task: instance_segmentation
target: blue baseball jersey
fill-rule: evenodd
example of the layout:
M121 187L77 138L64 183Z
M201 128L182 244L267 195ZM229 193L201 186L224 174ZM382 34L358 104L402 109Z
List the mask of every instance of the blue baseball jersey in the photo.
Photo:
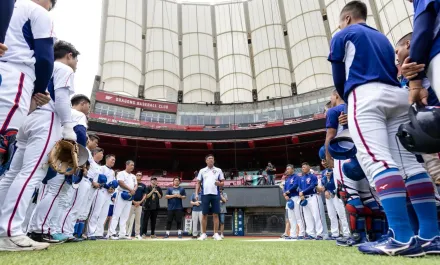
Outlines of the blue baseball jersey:
M329 109L326 114L326 127L327 129L332 128L337 130L337 134L343 130L348 128L348 125L340 126L339 123L338 119L341 114L342 113L346 113L346 104L341 104L339 105Z
M170 198L172 199L168 199L168 210L182 210L183 208L182 199L180 198ZM184 188L180 187L172 187L167 189L166 195L170 195L179 194L182 196L186 196L186 192Z
M309 195L316 194L316 187L318 183L318 179L314 174L308 173L310 174L304 174L302 177L298 178L299 185L299 189L302 193L303 191L303 195Z
M344 63L345 67L345 73L337 73L333 71L334 79L342 79L345 74L345 82L342 91L337 87L339 93L347 103L348 96L352 90L359 86L372 82L378 82L399 87L399 83L397 79L397 69L395 65L395 51L391 44L385 35L363 23L350 25L334 35L331 41L331 48L328 60L333 64L339 64Z
M429 61L435 56L440 53L440 14L439 16L440 8L440 0L413 0L414 12L414 23L418 19L420 15L429 9L436 17L433 29L434 30L432 35L433 37L433 41L432 46L430 50L429 57ZM414 29L417 30L423 30L421 29Z
M289 198L296 196L298 196L298 185L295 186L295 180L299 178L296 174L292 174L286 178L284 188L284 192L285 192L289 191L290 193L288 195Z
M328 171L328 169L326 169L322 171L322 175L321 182L322 186L326 189L325 190L330 192L333 194L335 194L336 187L335 185L333 172L331 172L331 175L329 180L326 175Z

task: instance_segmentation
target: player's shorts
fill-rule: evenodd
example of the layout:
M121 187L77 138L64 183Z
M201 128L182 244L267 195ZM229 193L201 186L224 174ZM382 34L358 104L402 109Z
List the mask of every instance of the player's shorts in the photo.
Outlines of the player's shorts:
M112 217L113 213L114 205L111 205L109 206L108 217Z
M210 194L208 195L203 195L201 196L202 204L202 214L205 215L209 214L210 212L210 206L211 208L211 212L214 214L219 214L220 212L220 199L219 195L214 195Z
M225 215L227 214L223 213L221 213L219 215L219 219L221 225L222 223L222 226L225 222Z

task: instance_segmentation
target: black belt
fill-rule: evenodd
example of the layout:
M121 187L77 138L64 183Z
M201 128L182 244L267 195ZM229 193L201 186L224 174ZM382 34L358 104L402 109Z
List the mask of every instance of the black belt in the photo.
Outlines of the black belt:
M311 194L313 195L305 195L304 198L307 198L305 199L313 197L315 194Z

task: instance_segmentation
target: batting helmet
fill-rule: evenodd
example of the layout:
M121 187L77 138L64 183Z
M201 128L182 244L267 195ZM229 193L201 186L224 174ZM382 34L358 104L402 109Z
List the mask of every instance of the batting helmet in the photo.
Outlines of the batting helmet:
M339 160L345 160L351 158L355 156L357 152L357 150L349 133L348 129L341 131L341 133L337 136L331 140L328 146L328 151L333 158Z
M128 192L126 191L122 191L121 193L121 197L123 200L132 201L133 199L132 195Z
M356 157L353 157L343 163L342 168L342 170L346 177L350 179L355 181L359 181L364 178L366 178L366 176L359 163Z
M99 183L97 184L103 185L107 183L107 177L103 174L99 174L97 182Z
M115 180L111 181L108 185L109 185L109 188L113 188L114 189L118 188L119 185L117 180Z
M291 210L295 209L294 208L294 204L293 200L289 199L287 203L287 207Z
M325 145L321 147L319 151L319 156L321 160L325 160L326 158L326 154Z
M305 200L301 200L299 204L304 207L307 206L308 202L307 199L303 199Z
M410 108L408 113L410 121L409 123L401 124L396 135L399 139L402 145L409 151L416 154L428 153L428 154L440 152L440 107L430 106L425 107L414 104Z

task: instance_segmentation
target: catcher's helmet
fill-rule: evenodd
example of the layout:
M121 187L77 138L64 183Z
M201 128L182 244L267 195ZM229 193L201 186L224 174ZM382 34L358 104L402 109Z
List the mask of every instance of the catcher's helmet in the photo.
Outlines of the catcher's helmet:
M353 157L343 163L342 168L342 170L346 177L352 180L357 181L358 181L366 177L366 176L359 163L356 157Z
M133 199L132 195L128 192L126 191L122 191L121 193L121 197L123 200L132 201Z
M103 185L107 183L107 177L103 174L99 174L97 182L99 183L97 184Z
M399 139L402 145L409 151L416 154L428 153L427 154L440 152L440 107L430 106L425 107L414 104L410 108L408 113L410 121L409 123L401 124L396 135Z
M295 209L294 208L294 204L293 200L289 199L287 203L287 207L291 210Z
M321 160L327 159L326 158L326 154L325 145L321 147L319 151L319 156Z
M328 150L331 156L335 159L339 160L343 160L351 158L355 156L357 152L357 150L349 133L348 129L341 131L341 133L337 136L331 140L328 146Z

